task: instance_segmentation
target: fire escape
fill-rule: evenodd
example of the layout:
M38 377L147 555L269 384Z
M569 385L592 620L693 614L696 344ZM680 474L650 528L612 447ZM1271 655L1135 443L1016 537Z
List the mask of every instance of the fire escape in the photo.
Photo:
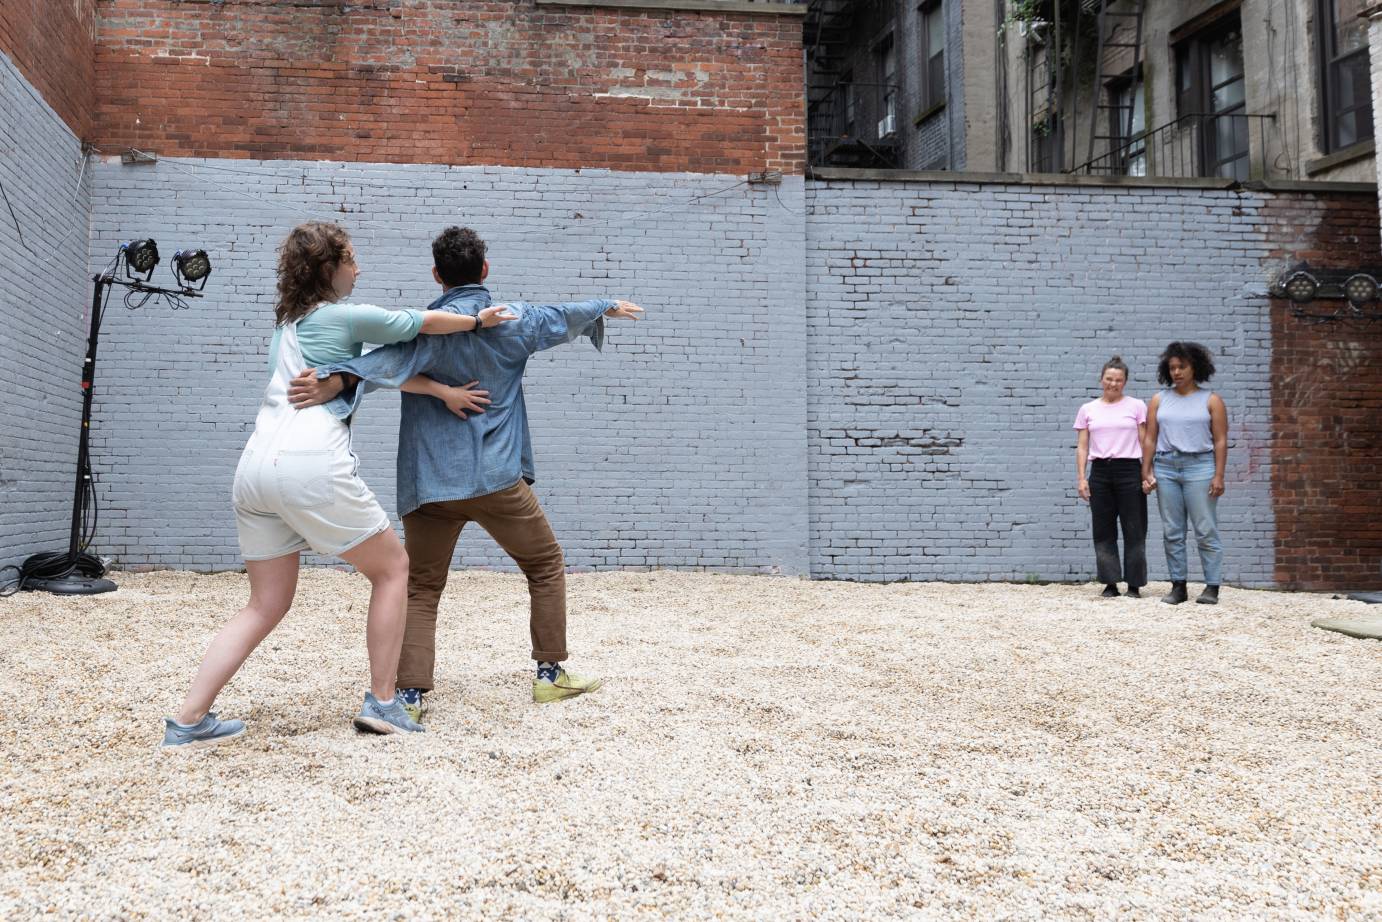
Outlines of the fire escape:
M872 63L856 42L856 20L862 11L875 12L889 5L879 0L809 0L803 33L807 71L806 82L809 161L811 165L865 168L897 168L900 158L898 125L899 88L877 79ZM868 68L868 73L861 79L855 70Z
M1141 93L1140 74L1144 0L1049 0L1029 9L1036 15L1015 23L1024 42L1026 123L1030 128L1027 140L1028 168L1040 172L1064 172L1074 163L1094 159L1096 146L1103 152L1129 144L1141 129L1135 126L1136 94ZM1081 151L1080 130L1087 117L1086 147ZM1124 81L1130 89L1120 96L1113 87Z

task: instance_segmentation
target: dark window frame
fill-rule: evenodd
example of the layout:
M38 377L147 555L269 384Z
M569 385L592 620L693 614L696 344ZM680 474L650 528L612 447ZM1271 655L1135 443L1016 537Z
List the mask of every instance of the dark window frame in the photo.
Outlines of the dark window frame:
M1246 61L1240 56L1238 74L1217 84L1212 83L1210 47L1234 32L1242 39L1240 8L1232 7L1199 30L1185 36L1174 46L1175 68L1175 96L1178 117L1200 116L1198 124L1191 125L1197 136L1197 173L1202 176L1220 177L1222 167L1234 164L1234 178L1245 180L1249 178L1251 150L1246 119L1233 119L1233 115L1246 115ZM1236 82L1244 85L1243 101L1219 111L1213 108L1213 93ZM1220 151L1217 137L1219 124L1225 120L1214 116L1227 117L1236 141L1241 121L1243 143L1229 151ZM1183 68L1188 69L1191 80L1190 88L1183 88Z
M1059 112L1050 112L1042 123L1048 128L1045 134L1039 133L1036 124L1029 128L1032 138L1033 161L1031 168L1034 173L1054 173L1063 172L1064 142L1064 120Z
M1109 103L1109 124L1108 133L1111 140L1110 150L1120 150L1118 157L1118 168L1120 175L1146 175L1148 151L1146 142L1147 128L1145 121L1145 96L1147 89L1141 64L1135 70L1131 69L1106 81L1105 93ZM1126 91L1134 94L1131 103L1135 110L1138 96L1142 98L1144 123L1139 131L1134 125L1129 133L1127 117L1117 102ZM1130 173L1132 162L1142 157L1143 173L1135 174ZM1144 142L1139 146L1134 145L1140 138Z
M943 106L947 100L947 78L945 64L948 49L945 32L945 0L927 0L917 7L920 17L920 48L923 65L920 69L920 110L929 113ZM940 12L942 33L940 51L935 55L930 55L931 37L929 18L935 12Z
M854 80L854 72L852 68L842 75L841 82L844 96L841 117L843 121L842 128L842 135L851 138L857 137L858 98L856 86Z
M874 42L872 49L876 79L874 98L877 104L877 122L881 123L891 115L892 130L886 133L879 131L877 123L873 126L875 137L880 141L898 134L897 101L897 82L898 52L895 23L890 22ZM887 60L891 52L893 71L891 75L887 71Z
M1335 15L1335 0L1316 0L1317 67L1320 90L1321 118L1320 144L1322 152L1329 154L1372 140L1374 136L1371 90L1371 78L1360 102L1345 110L1339 102L1341 86L1340 74L1344 66L1361 57L1368 73L1369 47L1367 42L1360 48L1340 55L1336 46L1337 26ZM1339 138L1342 117L1365 112L1366 118L1355 118L1355 138L1347 143L1342 143Z

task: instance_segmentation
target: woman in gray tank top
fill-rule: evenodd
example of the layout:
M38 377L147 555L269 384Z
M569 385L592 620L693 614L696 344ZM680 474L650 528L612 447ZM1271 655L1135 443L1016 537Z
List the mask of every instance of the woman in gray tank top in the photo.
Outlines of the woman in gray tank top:
M1149 492L1155 489L1172 589L1161 601L1174 605L1187 601L1187 526L1194 531L1206 586L1196 602L1217 605L1220 590L1223 550L1217 524L1217 501L1225 491L1224 479L1227 457L1228 418L1225 403L1218 395L1199 387L1216 373L1209 350L1196 342L1170 342L1160 359L1157 379L1167 387L1149 402L1142 465L1143 489Z

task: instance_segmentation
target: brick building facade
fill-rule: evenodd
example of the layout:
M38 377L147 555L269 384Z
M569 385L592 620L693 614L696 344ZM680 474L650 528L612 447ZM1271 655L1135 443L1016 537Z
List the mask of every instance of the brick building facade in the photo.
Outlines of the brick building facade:
M126 566L235 567L239 562L225 493L260 392L270 325L275 242L305 217L341 220L354 234L364 265L358 299L418 307L433 297L425 244L445 223L471 223L491 242L496 295L548 301L610 293L646 303L648 321L616 331L604 355L569 347L535 359L529 385L542 496L574 566L699 567L858 579L1078 579L1093 572L1086 512L1074 497L1070 421L1108 353L1120 352L1134 365L1134 394L1147 395L1156 354L1168 338L1202 338L1222 356L1219 386L1235 414L1230 493L1223 507L1231 583L1318 588L1382 586L1382 544L1376 537L1376 331L1301 321L1268 294L1273 278L1304 252L1350 266L1378 251L1376 196L1370 187L1245 188L1228 182L1075 181L1054 177L837 174L806 179L800 6L782 3L650 2L648 8L548 0L472 3L101 0L45 21L50 6L0 0L6 96L15 126L0 173L19 223L0 222L0 268L29 287L3 306L22 338L0 360L0 376L23 400L6 410L0 456L0 563L56 546L64 533L77 410L74 388L90 281L122 240L153 235L164 248L205 245L218 267L195 310L171 314L158 305L107 314L93 440L101 515L94 548ZM390 506L395 400L374 396L356 431L366 477ZM49 245L74 226L84 264L54 274L18 253L17 227ZM502 564L497 548L474 535L458 551L460 564ZM156 164L121 164L126 148L155 152Z

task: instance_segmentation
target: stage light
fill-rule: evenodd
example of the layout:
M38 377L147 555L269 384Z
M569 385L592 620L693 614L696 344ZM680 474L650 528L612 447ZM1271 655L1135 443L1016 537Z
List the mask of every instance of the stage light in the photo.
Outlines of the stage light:
M126 288L125 304L134 309L154 298L162 298L175 309L188 307L187 299L198 299L212 268L208 255L202 250L178 251L173 258L173 271L180 284L177 289L153 285L149 280L159 260L157 245L149 238L121 244L115 258L101 274L94 276L86 355L81 367L82 413L77 446L77 461L68 550L30 555L19 567L19 576L15 588L65 594L95 594L116 590L115 582L104 578L107 561L89 551L97 522L93 472L89 453L97 347L104 310L112 287ZM117 278L122 259L128 279ZM195 291L189 283L199 283ZM134 277L137 272L145 278Z
M1314 300L1319 288L1319 282L1313 275L1304 271L1296 271L1286 278L1281 287L1286 296L1291 300L1297 303L1306 303Z
M1377 299L1379 291L1379 284L1376 278L1366 273L1358 273L1348 278L1344 284L1344 295L1353 307L1360 308L1364 305Z
M203 250L181 250L176 252L173 258L174 273L180 284L185 286L189 283L202 282L210 275L212 267L207 253Z
M131 274L143 274L147 277L151 275L160 259L156 243L151 239L141 239L121 246L121 251L124 256L127 268Z

